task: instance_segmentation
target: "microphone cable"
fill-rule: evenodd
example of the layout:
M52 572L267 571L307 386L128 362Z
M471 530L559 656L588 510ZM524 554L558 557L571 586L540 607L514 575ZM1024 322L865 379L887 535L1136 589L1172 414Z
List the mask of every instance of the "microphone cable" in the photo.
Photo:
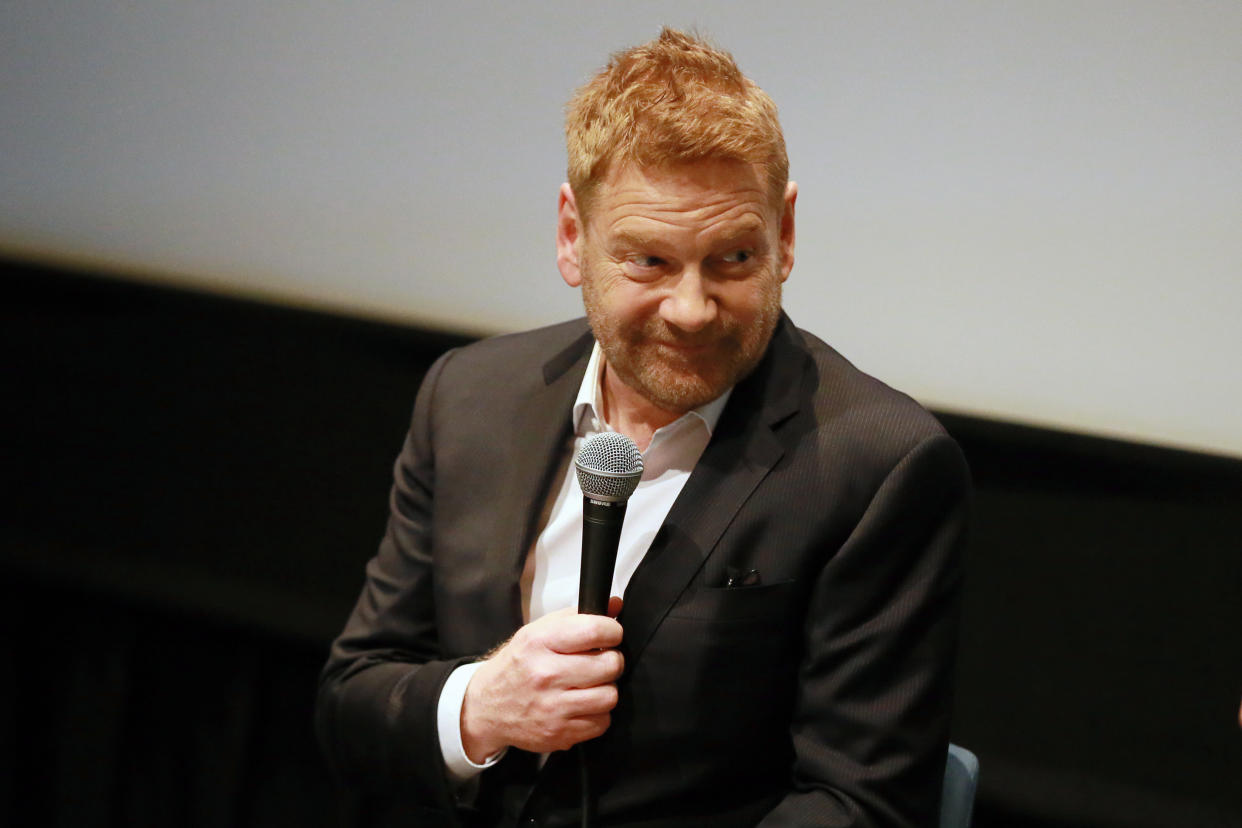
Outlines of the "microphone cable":
M583 493L583 530L578 612L606 616L621 531L628 500L639 484L643 470L642 454L630 438L617 432L602 432L587 438L583 443L574 462L578 482ZM582 828L590 828L594 820L596 805L591 786L589 766L585 742L574 746L579 766Z

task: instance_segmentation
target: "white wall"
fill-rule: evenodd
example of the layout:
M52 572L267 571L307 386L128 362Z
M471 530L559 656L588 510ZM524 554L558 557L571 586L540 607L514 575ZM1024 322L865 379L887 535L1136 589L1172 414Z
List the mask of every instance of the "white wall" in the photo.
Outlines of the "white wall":
M781 106L794 176L800 183L798 263L786 293L786 309L869 371L938 407L1242 456L1242 105L1242 2L1028 1L1024 2L506 3L328 2L324 0L5 0L0 15L0 250L436 326L491 333L555 321L578 313L578 296L561 283L554 267L552 218L564 166L560 121L563 102L615 49L651 38L662 23L699 29L727 48Z

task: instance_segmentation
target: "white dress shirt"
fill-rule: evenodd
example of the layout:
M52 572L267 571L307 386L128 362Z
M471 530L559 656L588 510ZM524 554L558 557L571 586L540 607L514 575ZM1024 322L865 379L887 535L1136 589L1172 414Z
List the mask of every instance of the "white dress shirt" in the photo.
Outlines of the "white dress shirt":
M577 606L582 530L582 493L571 461L585 439L597 433L614 430L604 421L600 381L604 364L603 353L596 343L572 411L574 435L571 445L566 446L560 483L551 494L537 540L529 554L520 580L524 621L529 622L564 607ZM629 500L618 549L611 594L621 596L707 444L732 390L655 431L644 456L644 471L638 487ZM467 686L480 662L456 668L446 681L438 702L437 723L441 748L450 776L462 783L498 761L503 751L479 765L467 757L461 741L460 716Z

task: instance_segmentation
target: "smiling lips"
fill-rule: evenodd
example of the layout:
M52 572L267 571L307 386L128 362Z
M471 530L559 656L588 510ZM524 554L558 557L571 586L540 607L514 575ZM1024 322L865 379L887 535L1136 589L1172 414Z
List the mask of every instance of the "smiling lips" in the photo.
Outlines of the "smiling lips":
M692 333L675 331L666 325L660 326L653 325L649 328L663 328L659 330L648 330L644 338L648 344L670 351L681 353L693 354L723 348L731 337L727 326L715 326Z
M693 342L687 343L679 342L657 341L655 344L666 349L679 353L696 354L702 353L712 349L719 344L719 340L711 340L704 342Z

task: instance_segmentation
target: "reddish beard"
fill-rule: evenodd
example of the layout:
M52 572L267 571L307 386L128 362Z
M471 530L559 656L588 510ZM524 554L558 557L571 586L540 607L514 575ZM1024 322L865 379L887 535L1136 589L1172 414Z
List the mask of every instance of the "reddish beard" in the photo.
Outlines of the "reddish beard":
M590 278L583 279L583 298L589 323L610 367L622 382L659 408L679 415L714 400L749 374L762 358L780 316L781 282L777 277L764 278L759 307L751 324L746 325L725 314L703 330L691 333L678 330L653 314L638 327L629 327L605 312Z

